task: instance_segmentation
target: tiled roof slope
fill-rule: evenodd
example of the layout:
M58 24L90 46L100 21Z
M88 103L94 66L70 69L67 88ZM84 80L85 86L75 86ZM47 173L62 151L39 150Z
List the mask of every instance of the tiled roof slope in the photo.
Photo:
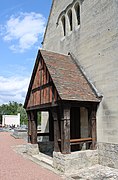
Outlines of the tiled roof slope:
M49 71L56 88L62 100L71 100L82 101L86 101L99 102L99 100L96 96L88 81L87 81L85 77L72 58L68 55L64 55L48 51L42 50L40 50L40 52L44 60Z

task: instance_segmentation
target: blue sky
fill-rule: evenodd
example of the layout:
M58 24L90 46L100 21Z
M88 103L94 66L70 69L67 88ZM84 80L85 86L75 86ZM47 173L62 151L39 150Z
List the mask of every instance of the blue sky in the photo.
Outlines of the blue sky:
M0 7L0 104L7 103L10 101L14 101L24 103L26 93L31 75L34 64L37 54L39 48L40 48L48 17L52 1L53 0L23 0L17 1L19 0L2 0Z

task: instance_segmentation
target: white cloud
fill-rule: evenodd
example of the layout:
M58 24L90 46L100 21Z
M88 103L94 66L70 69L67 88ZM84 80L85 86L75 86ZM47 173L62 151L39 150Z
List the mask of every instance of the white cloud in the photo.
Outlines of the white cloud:
M38 42L39 38L41 38L43 35L45 29L45 25L46 21L43 15L36 13L32 12L30 13L21 13L18 15L17 16L13 15L10 18L6 23L4 26L4 32L3 29L1 35L2 33L3 39L6 41L8 41L13 44L10 44L10 49L16 52L23 52L28 49L29 49Z
M9 101L13 101L17 102L24 103L25 98L28 87L29 81L29 77L23 78L25 77L12 77L6 78L2 76L0 76L0 104L8 103Z

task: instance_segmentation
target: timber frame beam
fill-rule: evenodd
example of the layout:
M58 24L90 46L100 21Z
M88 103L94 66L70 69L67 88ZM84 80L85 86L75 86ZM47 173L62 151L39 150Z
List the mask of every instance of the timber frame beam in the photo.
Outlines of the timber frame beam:
M28 116L28 142L30 143L31 141L31 144L37 144L37 111L29 111L31 112L27 112Z

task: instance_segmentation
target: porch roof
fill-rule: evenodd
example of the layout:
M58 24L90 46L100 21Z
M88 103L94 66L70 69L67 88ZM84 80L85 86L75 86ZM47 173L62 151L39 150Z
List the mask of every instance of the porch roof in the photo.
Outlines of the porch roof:
M52 52L44 50L40 50L41 55L43 58L49 71L49 72L60 97L63 100L67 100L86 101L93 101L98 102L99 100L91 86L91 85L87 80L85 76L82 72L79 66L77 66L76 62L72 59L70 55L66 55Z
M25 102L24 106L26 109L27 105L27 104L30 98L31 90L32 92L32 87L36 74L40 60L43 59L45 65L49 73L53 83L59 96L61 100L78 101L83 102L81 101L92 102L100 102L100 100L97 96L89 81L87 80L86 76L82 73L81 69L70 55L66 55L48 51L44 50L39 50L38 54L34 68L31 79Z

